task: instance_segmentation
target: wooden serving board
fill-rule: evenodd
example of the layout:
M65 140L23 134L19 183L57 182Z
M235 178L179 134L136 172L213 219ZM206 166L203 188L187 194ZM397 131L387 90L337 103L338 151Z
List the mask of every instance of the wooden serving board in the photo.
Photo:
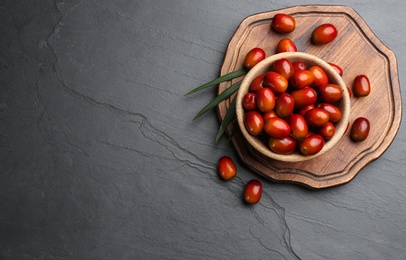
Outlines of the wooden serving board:
M364 142L356 143L350 140L349 130L334 148L326 153L314 159L302 162L289 163L271 160L262 156L245 142L240 132L236 131L232 138L233 144L242 162L254 171L276 182L287 182L296 183L312 189L317 189L335 186L347 183L352 180L363 167L380 156L392 142L400 126L402 107L396 57L373 33L362 18L351 7L341 6L306 5L256 14L248 17L242 21L229 43L221 70L220 75L241 69L245 55L251 48L258 47L263 48L268 56L275 54L276 46L280 39L287 37L293 40L299 51L310 53L327 61L338 64L344 71L343 80L351 89L354 78L362 73L369 77L371 85L371 92L369 96L361 98L352 97L350 122L361 116L368 118L371 124L370 134ZM311 43L310 36L314 28L323 23L333 23L339 31L337 38L329 44L316 46ZM296 30L289 34L279 34L272 31L270 26L273 18L276 13L285 13L294 17L296 21ZM224 117L231 100L226 100L218 105L217 109L220 122ZM242 77L229 82L220 84L218 88L219 94ZM227 130L230 134L237 125L230 124Z

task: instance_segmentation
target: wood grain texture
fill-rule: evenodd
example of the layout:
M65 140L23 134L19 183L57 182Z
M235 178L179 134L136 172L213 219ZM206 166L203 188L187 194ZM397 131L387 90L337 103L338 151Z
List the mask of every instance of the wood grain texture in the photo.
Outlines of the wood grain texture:
M395 137L400 125L402 109L396 57L374 34L365 22L352 8L344 6L328 6L310 5L299 6L252 15L243 20L230 41L226 52L221 70L221 75L241 68L246 52L255 47L262 47L268 56L274 54L277 42L282 38L289 37L294 41L299 51L310 53L327 61L340 65L344 71L343 80L351 89L354 77L363 73L369 77L371 84L371 94L363 98L352 97L351 102L351 108L350 123L360 116L367 117L371 123L371 130L368 139L361 143L355 143L349 138L349 131L332 150L314 159L303 162L288 163L268 159L264 157L247 144L238 130L232 138L233 144L241 160L254 171L276 182L292 182L314 189L330 187L344 184L352 180L367 164L376 159L386 150ZM331 23L335 25L339 33L334 41L325 45L313 45L310 41L310 35L313 29L323 23ZM274 15L282 12L292 15L296 21L296 30L289 34L277 34L269 28ZM230 100L228 100L218 105L218 115L221 121L224 117ZM222 92L239 78L219 85L218 93ZM228 129L230 134L233 129L232 123Z

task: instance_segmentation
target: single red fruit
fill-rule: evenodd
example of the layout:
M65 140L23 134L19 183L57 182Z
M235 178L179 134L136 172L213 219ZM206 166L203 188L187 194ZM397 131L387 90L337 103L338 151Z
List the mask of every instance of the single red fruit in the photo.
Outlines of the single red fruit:
M263 86L268 88L272 90L275 94L277 94L285 92L288 87L288 82L286 78L282 75L276 72L272 71L271 71L267 73L266 72L263 84Z
M297 51L297 47L296 46L292 40L288 38L285 38L280 40L277 46L276 52L278 53L287 52L295 52Z
M291 130L289 125L286 121L282 119L277 117L275 117L268 119L264 124L264 131L269 135L276 138L283 138L289 136Z
M305 138L309 137L315 134L315 132L314 132L310 130L309 129L308 133Z
M304 117L299 114L294 114L289 117L289 121L288 122L291 129L291 135L295 140L299 140L299 141L303 139L307 136L308 132L308 126L304 118Z
M320 128L319 133L320 135L324 137L324 139L328 140L332 138L335 132L335 127L333 123L329 122L328 121L325 125Z
M248 93L245 94L242 103L243 101L243 107L248 111L252 110L256 110L257 109L256 98L256 94L248 92Z
M339 85L329 83L321 86L319 86L318 91L321 97L321 101L322 100L325 102L331 103L339 101L342 97L343 93L343 91Z
M316 65L313 66L309 68L309 70L314 75L314 79L311 85L315 88L317 89L319 86L324 85L328 83L328 77L324 70L320 67Z
M246 113L244 117L244 122L246 129L251 135L255 136L259 135L262 131L264 127L264 121L262 116L259 112L255 111L250 111Z
M265 75L259 75L261 76L257 76L251 83L249 88L249 92L258 93L259 90L263 88L263 82Z
M271 89L267 88L262 88L258 93L256 97L256 103L257 107L260 111L265 113L273 110L275 106L276 102L276 99L274 94Z
M307 68L305 63L303 62L298 61L296 62L295 62L292 64L294 68L294 71L306 70Z
M321 103L317 105L317 108L319 108L323 109L328 112L329 116L329 121L333 123L336 123L341 120L342 114L341 110L337 107L329 103Z
M285 14L281 14L276 14L273 19L271 25L273 29L277 32L282 33L289 33L294 31L296 24L295 20L292 16Z
M304 87L306 88L299 89L291 92L291 96L293 97L294 101L295 108L301 108L314 104L317 100L317 95L316 91L312 88L308 87Z
M370 91L371 91L369 78L367 76L363 75L358 75L354 80L353 86L353 90L354 94L358 97L363 97L369 95Z
M271 137L269 140L268 145L271 150L276 153L281 154L291 154L295 151L296 147L296 140L289 136L282 138L277 138Z
M330 24L326 23L328 24L323 24L314 29L312 33L311 38L312 42L317 45L320 44L325 44L329 43L334 40L337 36L338 32L334 25Z
M333 67L334 70L341 76L343 75L343 71L341 67L338 65L334 63L328 62L329 65Z
M237 169L233 161L230 157L226 156L222 157L221 157L218 162L218 173L220 177L224 180L229 180L233 178L236 174L237 173Z
M278 60L273 63L273 71L274 71L282 75L283 76L288 80L294 72L293 64L287 59L285 58L283 58Z
M370 129L370 124L369 120L363 117L358 117L353 123L351 129L351 137L353 141L359 142L363 141L368 137Z
M262 196L262 185L260 181L254 179L248 182L245 187L244 194L244 201L250 204L255 204L259 202Z
M314 108L314 109L307 111L304 116L305 119L309 126L321 127L329 121L329 116L328 112L323 109L319 108Z
M302 154L307 155L312 155L316 154L321 151L324 146L324 139L321 135L315 134L314 134L305 138L300 144L299 148Z
M313 104L309 104L311 105L307 105L301 108L300 107L299 114L302 116L304 116L306 112L316 107L315 106L314 104Z
M268 112L267 112L263 114L263 117L265 123L268 119L275 117L279 117L278 116L275 110L273 110Z
M292 96L290 94L286 93L283 93L279 95L276 100L275 110L278 116L283 118L288 116L291 115L294 109L294 100Z
M251 50L246 54L246 56L243 65L248 70L255 66L256 64L263 60L264 60L266 55L264 50L260 48L255 48Z
M299 89L303 88L312 84L314 80L314 75L311 71L307 70L301 70L299 71L295 71L291 78L290 77L290 82L293 87Z

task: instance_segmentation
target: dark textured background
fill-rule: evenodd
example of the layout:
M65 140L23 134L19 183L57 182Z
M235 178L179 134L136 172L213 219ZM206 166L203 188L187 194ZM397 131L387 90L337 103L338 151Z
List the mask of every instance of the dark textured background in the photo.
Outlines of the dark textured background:
M152 0L130 1L31 1L2 0L0 7L0 259L404 259L406 255L406 173L406 131L401 127L394 142L380 158L367 166L350 184L316 192L294 185L276 184L261 178L265 192L259 205L246 206L240 196L247 180L259 177L238 162L238 177L230 182L222 182L216 175L216 163L221 156L228 155L238 161L231 145L224 138L217 144L213 141L219 125L215 110L192 123L193 115L215 96L215 91L204 91L189 97L183 97L186 92L218 75L227 44L241 20L250 14L301 4L318 3L309 1L222 1ZM406 34L404 29L406 6L402 1L331 1L327 2L352 6L362 16L377 36L397 55L401 87L406 73Z

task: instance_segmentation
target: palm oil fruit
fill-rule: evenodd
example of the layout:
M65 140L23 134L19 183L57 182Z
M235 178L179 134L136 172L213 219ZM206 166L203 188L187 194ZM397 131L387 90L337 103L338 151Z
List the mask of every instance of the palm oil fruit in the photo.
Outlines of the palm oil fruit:
M259 202L262 196L262 185L260 181L255 179L253 179L246 184L244 192L244 198L245 202L251 204L255 204Z
M293 32L296 26L296 22L294 18L291 16L287 14L283 14L281 13L275 15L272 21L271 26L273 30L279 33L289 33Z
M220 158L218 162L218 173L220 177L224 180L231 180L237 173L237 169L233 161L230 157L226 156L224 156Z

